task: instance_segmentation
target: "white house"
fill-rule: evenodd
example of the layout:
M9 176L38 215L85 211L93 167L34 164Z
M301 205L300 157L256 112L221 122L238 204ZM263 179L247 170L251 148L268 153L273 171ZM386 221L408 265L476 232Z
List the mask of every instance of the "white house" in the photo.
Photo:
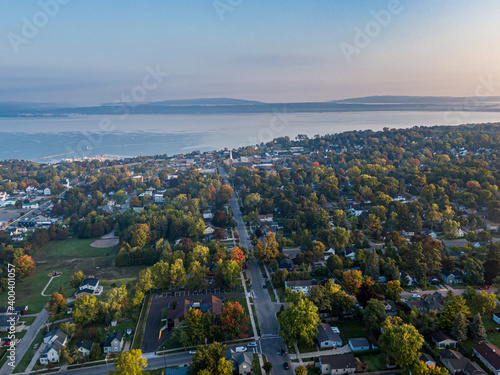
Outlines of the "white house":
M77 350L85 356L89 356L93 345L94 344L92 341L85 339L84 339L76 344Z
M335 250L332 248L330 248L324 252L324 260L327 261L330 256L335 255Z
M48 362L54 363L59 362L59 349L65 345L67 341L67 335L62 331L58 329L54 329L45 335L43 341L47 345L43 351L39 359L39 363L46 365L50 363Z
M104 353L117 353L121 351L123 347L123 335L120 331L114 334L115 335L108 336L105 342L104 347Z
M318 329L317 340L321 348L333 348L342 346L342 340L339 333L334 332L332 328L329 324L323 323L317 326Z
M75 293L75 297L79 297L83 295L99 295L102 293L103 287L99 285L99 279L93 278L86 278L80 285L78 291Z
M39 206L38 202L35 202L31 203L23 203L22 206L23 210L24 208L29 209L38 209L39 207Z
M290 288L292 292L303 292L307 295L308 295L312 286L312 284L311 280L292 280L290 281L285 281L285 288Z
M7 200L8 196L9 195L5 192L0 192L0 201L4 201Z
M50 188L46 188L43 190L43 194L46 196L50 196L51 194L51 190Z
M157 203L162 203L164 202L164 198L163 194L154 194L154 202Z

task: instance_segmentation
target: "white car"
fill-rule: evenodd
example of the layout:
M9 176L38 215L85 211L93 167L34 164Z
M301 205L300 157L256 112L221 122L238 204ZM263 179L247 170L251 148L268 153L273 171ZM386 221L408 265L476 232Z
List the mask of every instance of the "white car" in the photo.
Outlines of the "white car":
M247 347L257 347L257 343L255 342L251 342L247 344Z
M418 294L412 294L412 298L420 298L422 297Z
M240 347L236 347L235 350L235 352L239 353L244 352L248 351L247 350L247 347L241 346Z
M192 355L196 354L196 350L192 350L188 352L191 356Z

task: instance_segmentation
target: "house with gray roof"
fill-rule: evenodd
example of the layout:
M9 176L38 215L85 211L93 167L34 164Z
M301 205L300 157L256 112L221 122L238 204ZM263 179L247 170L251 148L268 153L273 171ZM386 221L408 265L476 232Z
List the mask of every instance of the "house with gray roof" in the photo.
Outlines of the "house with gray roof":
M342 345L342 340L339 334L333 331L332 327L329 324L323 323L317 326L318 329L317 340L321 348L334 348Z
M328 355L322 356L315 358L315 367L319 369L323 375L334 375L353 374L356 370L356 364L354 354L351 352L347 353L334 355Z
M253 370L253 354L246 352L236 352L231 349L226 352L226 359L232 363L233 367L233 373L237 373L241 375L248 375L252 374Z
M349 341L349 345L351 348L353 352L365 351L371 349L371 346L369 342L366 338L350 338Z

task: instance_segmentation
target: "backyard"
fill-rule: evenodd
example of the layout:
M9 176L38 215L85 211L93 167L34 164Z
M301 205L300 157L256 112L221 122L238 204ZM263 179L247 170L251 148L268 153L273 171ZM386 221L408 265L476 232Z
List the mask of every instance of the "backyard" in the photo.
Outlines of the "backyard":
M104 288L103 297L105 298L111 287L133 283L139 272L145 266L119 267L114 267L113 262L119 246L108 248L95 248L90 246L92 239L71 239L62 241L51 241L38 250L33 257L36 263L36 270L34 274L21 281L16 281L16 305L29 305L29 313L38 313L49 299L50 294L58 291L63 284L68 297L76 291L70 285L70 279L74 272L81 270L88 276L92 275L100 279L100 283ZM62 272L61 276L54 278L42 296L41 293L50 279L48 274L54 271ZM5 304L8 294L5 292L0 295L0 305Z

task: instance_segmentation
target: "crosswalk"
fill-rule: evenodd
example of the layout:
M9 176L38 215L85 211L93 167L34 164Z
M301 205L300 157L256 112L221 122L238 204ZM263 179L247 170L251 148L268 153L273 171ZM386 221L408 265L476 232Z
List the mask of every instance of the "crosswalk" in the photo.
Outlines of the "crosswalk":
M276 339L281 337L277 334L262 334L261 338L262 340L267 339Z

